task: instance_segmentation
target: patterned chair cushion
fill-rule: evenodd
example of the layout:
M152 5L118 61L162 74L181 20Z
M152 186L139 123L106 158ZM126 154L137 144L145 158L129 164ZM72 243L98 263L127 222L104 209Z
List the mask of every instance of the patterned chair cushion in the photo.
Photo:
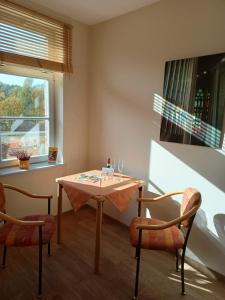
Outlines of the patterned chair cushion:
M181 204L181 215L188 213L191 209L201 201L201 195L199 191L193 188L188 188L184 190L183 198ZM185 220L181 223L185 226L188 227L190 218L186 220Z
M142 230L142 239L141 248L147 249L158 250L164 250L171 251L182 248L184 241L184 237L181 231L175 226L170 227L162 230ZM130 228L130 238L132 246L136 247L138 243L138 236L139 230L136 229L137 225L158 225L166 223L166 222L156 219L150 219L138 217L133 219Z
M39 233L38 226L17 225L10 223L5 223L0 229L0 245L13 246L29 246L38 245L39 241ZM55 226L55 221L53 216L45 215L34 215L30 216L27 216L21 219L25 221L45 221L45 223L42 227L42 236L43 244L47 244L50 240L54 232Z

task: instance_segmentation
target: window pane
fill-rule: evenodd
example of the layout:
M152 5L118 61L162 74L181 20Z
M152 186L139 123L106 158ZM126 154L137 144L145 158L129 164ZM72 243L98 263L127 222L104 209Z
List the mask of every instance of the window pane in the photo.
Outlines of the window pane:
M15 120L0 120L1 154L1 159L2 161L15 158L15 152L22 149L28 151L32 156L47 155L48 151L49 141L49 120L25 120L17 119Z
M49 117L49 107L48 103L49 95L49 85L48 80L21 76L11 75L0 73L0 117L7 116L34 117Z

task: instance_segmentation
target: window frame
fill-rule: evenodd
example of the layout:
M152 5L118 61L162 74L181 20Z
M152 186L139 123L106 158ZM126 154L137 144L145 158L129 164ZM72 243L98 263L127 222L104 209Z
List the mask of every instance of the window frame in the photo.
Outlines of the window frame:
M45 70L39 70L34 68L22 67L17 65L13 65L7 64L8 65L0 64L0 73L3 74L13 75L26 77L46 80L48 81L49 95L48 103L49 109L49 113L48 117L41 118L49 121L48 132L49 139L49 143L48 147L55 144L55 83L54 72L49 72ZM10 159L6 161L1 161L1 132L0 135L0 168L3 168L18 165L17 159ZM33 163L43 162L48 160L48 154L44 155L36 156L30 158L30 162ZM33 119L28 117L19 117L25 119ZM0 115L0 119L6 119L2 118ZM13 118L14 119L14 115Z

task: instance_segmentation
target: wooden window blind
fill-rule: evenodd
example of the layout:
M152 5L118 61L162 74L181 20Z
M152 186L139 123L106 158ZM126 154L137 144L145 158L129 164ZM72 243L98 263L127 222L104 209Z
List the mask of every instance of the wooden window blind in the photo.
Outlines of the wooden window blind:
M1 62L7 62L46 69L68 73L72 73L72 27L70 26L16 4L4 0L0 0L0 58Z

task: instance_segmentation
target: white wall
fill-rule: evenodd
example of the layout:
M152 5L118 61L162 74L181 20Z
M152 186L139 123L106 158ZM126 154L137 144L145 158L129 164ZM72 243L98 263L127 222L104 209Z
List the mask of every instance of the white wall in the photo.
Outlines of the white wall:
M88 122L87 112L88 110L88 96L87 92L88 76L88 47L89 27L75 21L66 19L60 16L56 16L51 12L41 7L36 7L32 4L29 5L29 1L15 1L44 13L71 24L73 27L73 42L72 49L74 73L64 77L63 89L58 80L56 82L57 94L62 96L57 99L57 105L56 114L58 119L56 123L56 127L58 134L58 139L63 146L64 161L64 165L46 169L41 169L13 175L5 176L1 176L0 181L18 186L34 193L54 194L53 207L53 212L56 213L56 203L57 185L55 182L55 178L85 170L87 166ZM9 195L8 200L8 213L16 216L20 216L26 213L37 212L45 212L47 206L41 201L18 198ZM63 210L72 209L66 197L64 197Z
M218 151L204 147L184 145L163 142L159 142L160 122L160 115L153 110L154 94L162 95L164 68L165 61L169 60L216 53L225 52L225 0L163 0L156 4L97 25L91 27L89 95L90 99L89 114L90 123L89 140L89 168L97 168L106 162L107 157L123 158L125 162L125 172L146 180L148 191L156 193L183 189L188 186L194 186L202 192L203 203L191 236L189 256L225 275L225 235L224 231L225 217L225 151ZM150 207L151 216L169 218L178 213L178 202L169 200L165 209ZM133 202L127 212L121 216L110 206L105 207L108 213L128 224L130 220L137 213Z

